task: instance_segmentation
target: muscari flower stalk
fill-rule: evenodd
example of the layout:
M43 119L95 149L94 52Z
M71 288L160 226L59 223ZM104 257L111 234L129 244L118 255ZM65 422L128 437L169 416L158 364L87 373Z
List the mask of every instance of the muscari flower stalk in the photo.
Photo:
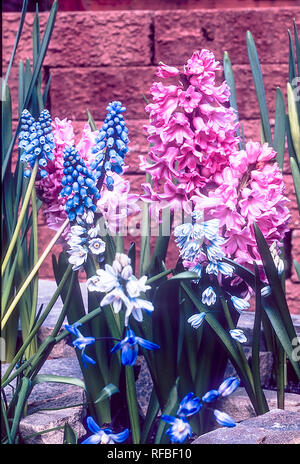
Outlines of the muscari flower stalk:
M29 168L24 171L24 177L30 177L31 171L37 160L39 168L39 174L40 178L44 178L48 176L48 173L45 169L48 160L54 160L53 150L55 147L54 139L51 126L51 118L48 110L43 110L36 122L29 111L26 109L22 111L21 120L21 126L19 134L19 148L23 150L20 160L24 163L28 163Z
M127 109L118 101L112 101L107 107L107 116L96 138L96 144L92 149L92 151L95 155L94 161L90 164L91 169L95 172L95 176L98 180L98 185L103 183L104 179L108 190L113 190L114 186L114 180L110 173L114 172L122 175L124 163L124 158L128 150L128 146L129 141L128 134L128 129L125 123L123 114Z
M119 433L113 433L112 429L106 428L101 428L94 420L90 415L87 419L87 425L89 429L93 434L82 442L81 444L108 444L121 443L128 439L129 434L129 430L125 429Z
M96 180L91 170L85 164L75 147L66 147L64 150L64 176L61 181L63 186L60 195L68 198L65 205L68 216L71 223L70 232L68 237L69 253L69 262L73 265L72 270L77 270L85 263L89 252L98 257L99 261L103 260L103 256L105 249L105 243L100 237L100 231L98 227L93 225L94 218L94 214L97 208L95 203L100 198L100 194L96 184Z

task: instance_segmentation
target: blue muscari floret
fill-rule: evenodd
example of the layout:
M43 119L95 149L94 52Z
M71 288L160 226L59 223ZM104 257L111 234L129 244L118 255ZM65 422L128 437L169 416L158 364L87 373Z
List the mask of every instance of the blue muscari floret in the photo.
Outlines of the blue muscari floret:
M100 194L96 184L96 180L91 170L87 168L75 147L66 147L63 152L64 154L64 176L62 179L62 183L63 187L60 193L61 197L69 197L66 203L65 208L68 214L69 220L73 221L88 211L92 211L93 213L97 210L93 200L96 200L100 198Z
M55 147L54 139L51 126L51 118L48 110L43 110L40 115L38 120L36 122L29 111L26 109L22 111L21 120L21 126L19 134L19 148L24 150L20 158L21 162L28 163L32 169L37 159L39 166L39 173L42 178L48 176L48 173L45 168L47 165L47 160L54 160L53 150ZM24 172L25 177L30 177L31 173L31 169L26 169Z
M101 429L100 427L94 420L90 415L87 419L87 425L89 429L93 434L82 442L81 444L111 444L124 442L128 438L129 434L128 428L117 434L113 433L112 429L106 428Z
M113 186L114 182L113 177L108 174L111 172L115 172L122 175L124 163L125 165L124 158L128 150L128 146L129 141L128 134L128 129L125 123L123 114L127 109L118 101L113 101L106 107L107 115L101 128L100 129L96 138L96 144L92 149L92 153L95 153L95 158L90 166L93 171L95 171L95 176L97 179L106 174L106 180L105 180L108 190L113 190Z
M124 365L134 365L137 358L138 352L138 345L139 345L146 349L151 350L156 350L160 348L160 346L154 343L137 336L135 336L134 332L130 329L128 329L125 338L115 345L111 350L112 354L113 353L121 349L121 363Z
M81 357L84 367L87 368L87 364L85 363L96 364L96 363L97 362L85 354L85 349L87 346L95 343L95 338L93 337L84 337L77 328L83 324L79 323L76 323L72 325L65 324L65 329L76 337L77 337L72 343L73 346L78 349L81 350Z

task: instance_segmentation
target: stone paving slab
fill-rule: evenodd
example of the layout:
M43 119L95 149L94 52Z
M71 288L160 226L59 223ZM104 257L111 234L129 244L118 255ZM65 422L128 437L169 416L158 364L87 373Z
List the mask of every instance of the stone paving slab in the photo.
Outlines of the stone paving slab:
M39 408L46 407L53 407L53 401L58 402L63 405L77 404L83 401L83 390L79 387L72 385L61 383L44 382L34 386L28 400L28 411L31 412ZM47 360L39 372L39 374L47 374L58 375L68 377L73 377L83 379L82 373L77 358L62 358ZM14 379L11 384L12 385L5 388L8 401L12 398L12 388L14 388L16 384L16 379ZM1 365L2 376L5 372L8 366L6 363Z
M233 428L228 428L222 427L201 436L191 443L196 444L300 444L300 412L284 411L280 409L273 409L266 414L245 420L238 424Z

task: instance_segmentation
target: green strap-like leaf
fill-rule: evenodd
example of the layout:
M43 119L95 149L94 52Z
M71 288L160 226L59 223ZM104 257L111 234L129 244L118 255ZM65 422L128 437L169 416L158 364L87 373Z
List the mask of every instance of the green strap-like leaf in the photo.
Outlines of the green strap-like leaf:
M258 101L260 109L260 113L262 125L263 130L264 138L268 144L272 146L272 138L270 125L268 111L266 101L265 91L262 73L260 64L254 40L252 35L250 31L247 31L247 35L246 35L248 55L252 73Z
M278 87L276 90L276 103L275 116L274 139L274 143L273 145L274 149L277 153L277 157L276 159L281 170L283 170L284 159L285 147L285 131L286 117L284 100L282 92Z
M290 160L290 162L291 170L293 178L294 185L297 201L299 213L300 213L300 173L299 168L295 159L291 155Z
M40 383L46 383L44 382L55 383L61 383L78 386L79 387L85 390L86 390L86 388L85 383L81 379L73 377L69 377L57 375L49 374L40 374L36 375L32 383L33 386Z
M23 3L20 21L15 41L13 50L10 59L7 71L6 71L4 88L5 87L8 81L9 76L10 72L13 62L18 45L21 35L24 23L28 5L28 0L24 0Z

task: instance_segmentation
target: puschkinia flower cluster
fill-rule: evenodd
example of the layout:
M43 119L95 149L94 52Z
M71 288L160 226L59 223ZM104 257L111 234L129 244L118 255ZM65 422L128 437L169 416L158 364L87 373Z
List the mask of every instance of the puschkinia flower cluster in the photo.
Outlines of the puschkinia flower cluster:
M176 416L172 416L163 414L160 419L172 425L166 432L170 437L170 441L173 443L183 443L187 438L192 436L192 428L187 419L196 414L205 406L212 403L220 397L226 397L235 391L238 387L240 382L237 377L229 377L223 381L217 390L211 390L204 394L200 401L199 397L194 396L193 392L188 393L182 400L177 411ZM233 427L237 424L228 414L217 409L213 410L216 421L221 425L225 427Z

